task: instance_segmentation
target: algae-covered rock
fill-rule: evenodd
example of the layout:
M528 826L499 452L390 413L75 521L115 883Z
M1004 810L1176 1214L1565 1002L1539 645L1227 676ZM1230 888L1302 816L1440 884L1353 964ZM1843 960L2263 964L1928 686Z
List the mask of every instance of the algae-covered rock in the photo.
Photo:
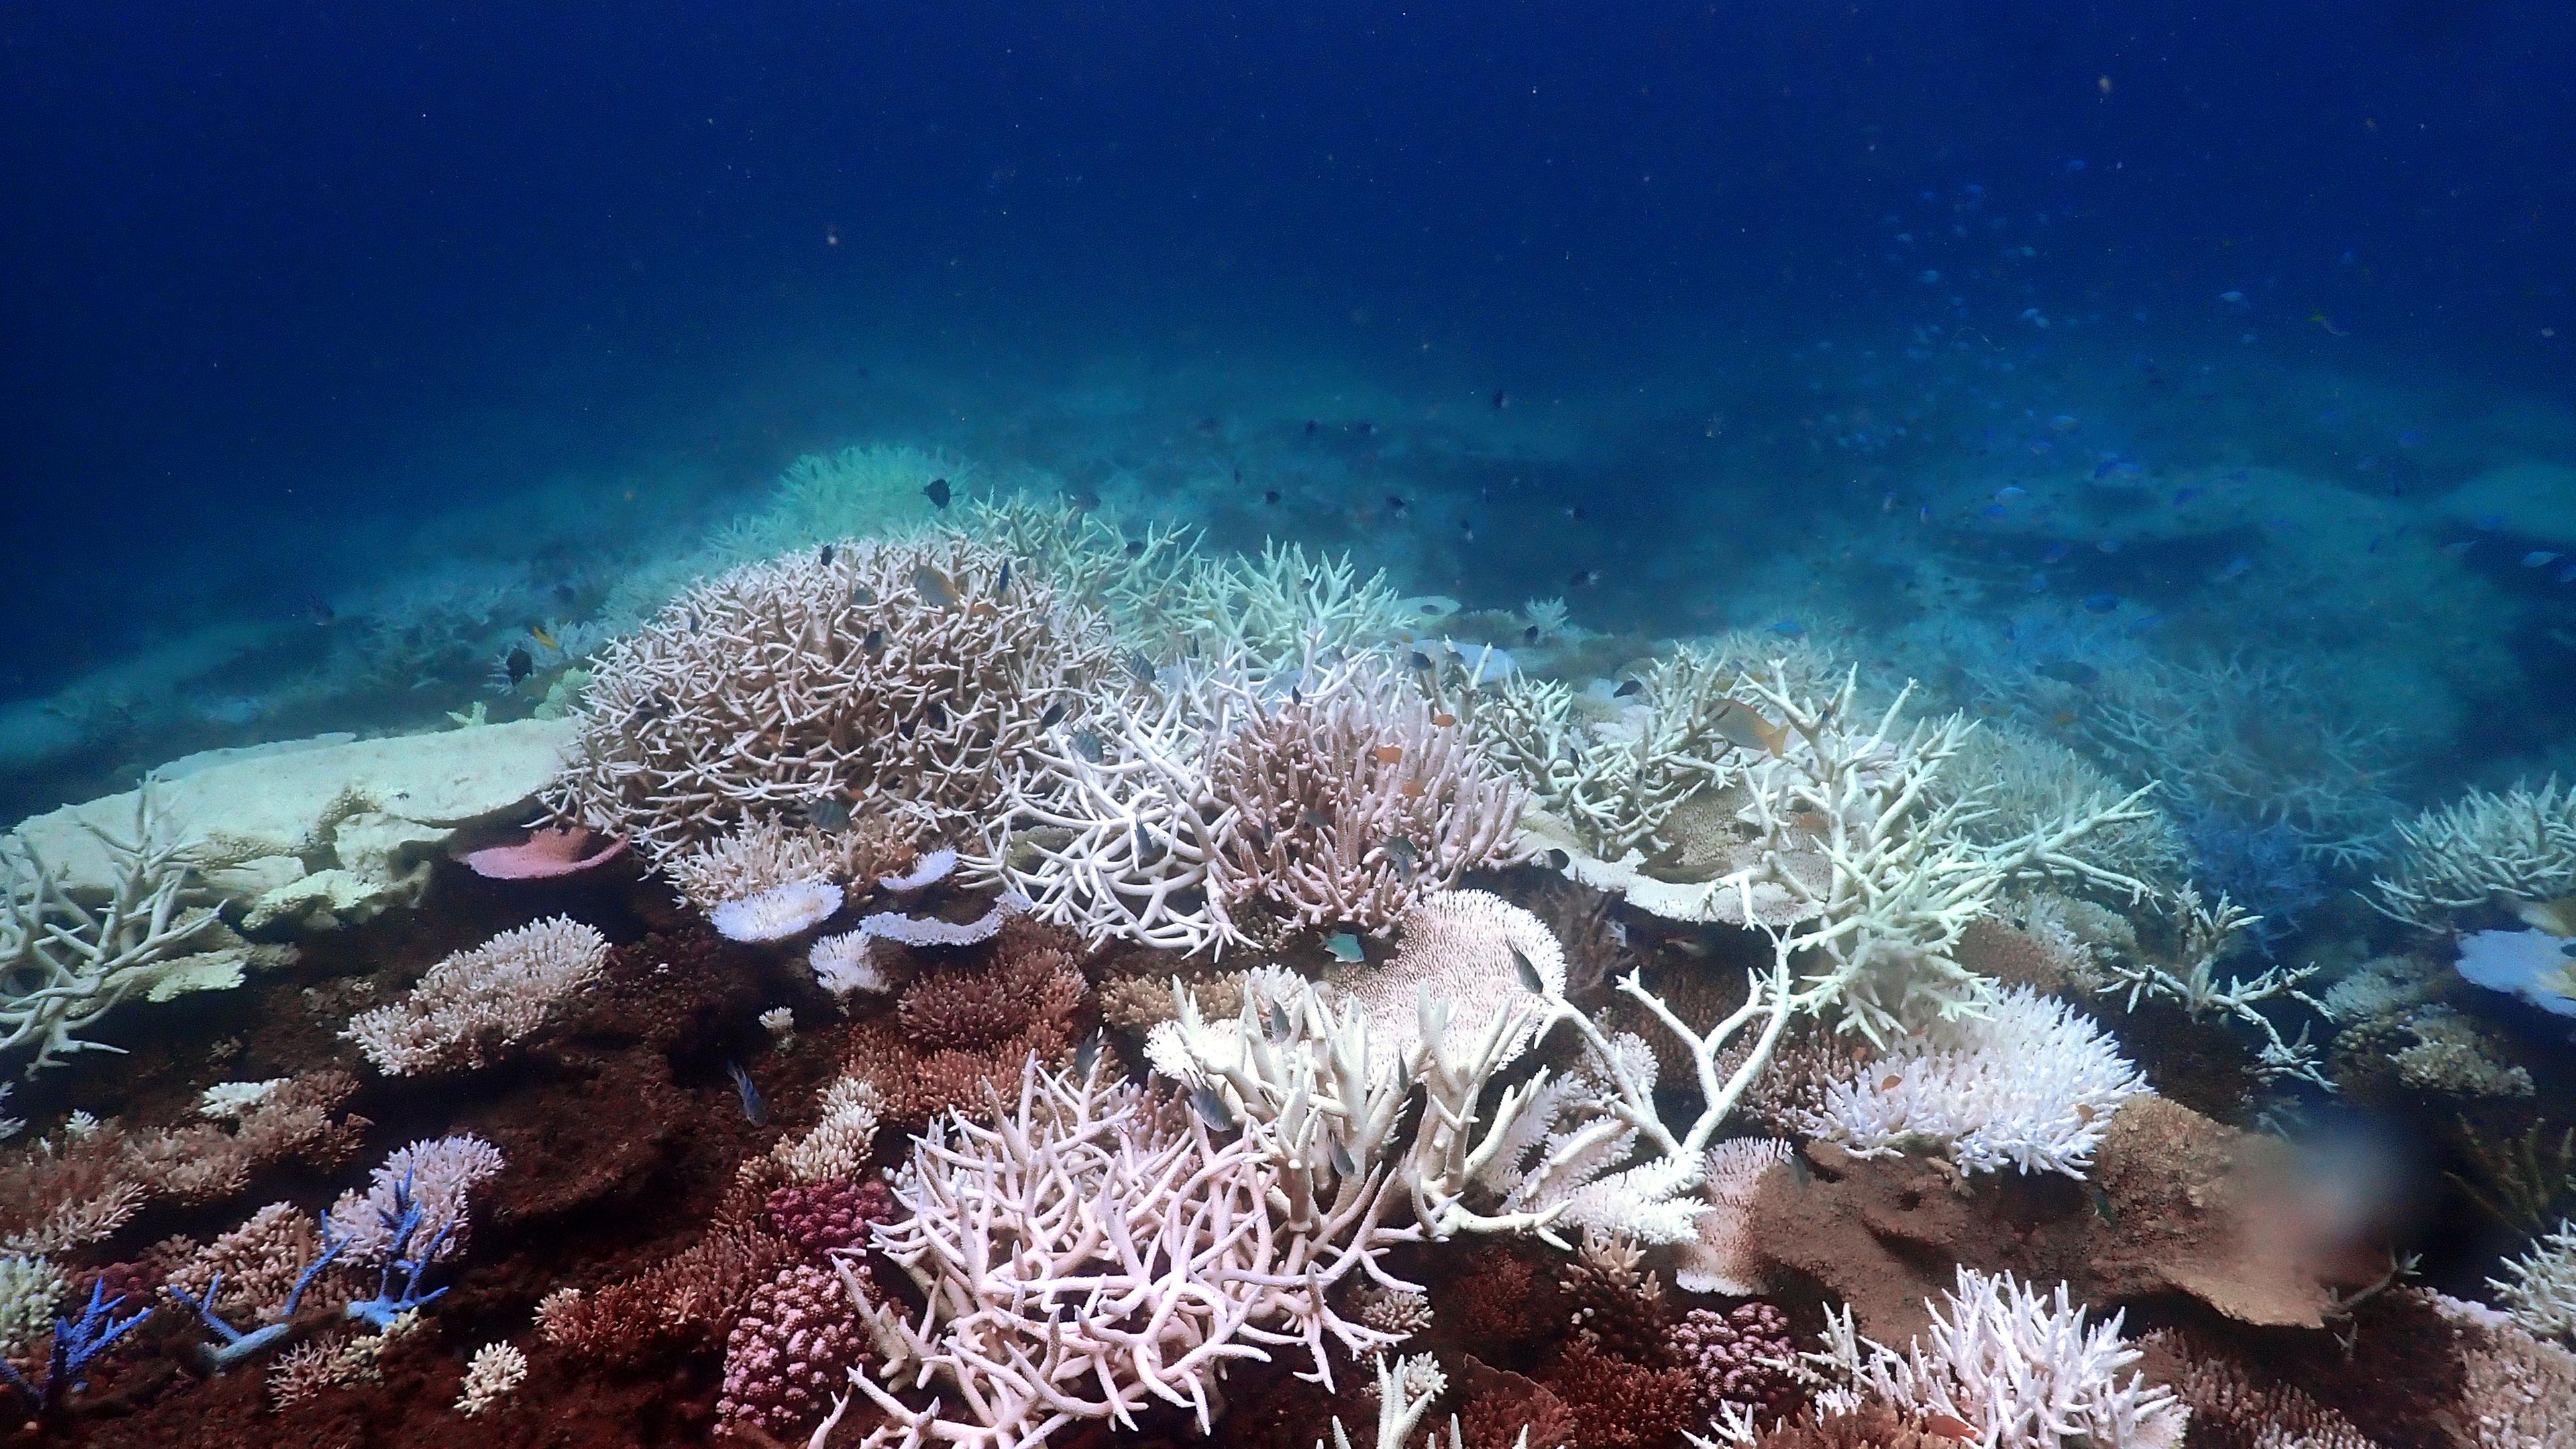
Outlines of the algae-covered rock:
M354 923L391 906L415 903L428 882L433 861L460 829L522 817L561 768L574 730L569 720L527 720L475 729L361 740L342 737L187 760L170 776L156 771L148 787L159 833L190 848L200 885L239 908L246 928L282 923L310 931ZM49 812L24 821L13 833L54 870L75 897L106 892L114 879L113 862L93 827L118 837L130 833L136 801L132 791Z

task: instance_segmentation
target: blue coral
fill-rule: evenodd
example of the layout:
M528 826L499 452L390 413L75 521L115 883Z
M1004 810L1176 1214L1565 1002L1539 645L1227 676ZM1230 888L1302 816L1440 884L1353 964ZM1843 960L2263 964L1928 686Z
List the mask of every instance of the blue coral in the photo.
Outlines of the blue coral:
M79 1375L96 1357L151 1316L150 1307L119 1320L114 1313L125 1302L125 1294L112 1301L104 1299L105 1279L94 1283L90 1301L77 1321L57 1318L46 1378L39 1387L4 1359L0 1359L0 1378L23 1399L31 1413L42 1415L66 1387L80 1388Z

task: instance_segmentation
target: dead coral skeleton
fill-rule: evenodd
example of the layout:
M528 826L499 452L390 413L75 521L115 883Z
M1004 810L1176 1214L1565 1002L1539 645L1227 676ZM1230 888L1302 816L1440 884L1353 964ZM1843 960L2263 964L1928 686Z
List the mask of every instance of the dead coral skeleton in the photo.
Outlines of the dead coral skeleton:
M2322 968L2318 966L2270 967L2255 978L2231 977L2221 984L2214 967L2234 949L2238 937L2261 920L2222 895L2212 904L2204 901L2195 887L2186 884L2171 898L2178 938L2179 971L2147 961L2107 955L2090 962L2110 993L2126 988L2126 1008L2134 1012L2143 999L2165 999L2196 1020L2215 1015L2248 1024L2265 1037L2256 1059L2255 1074L2265 1082L2291 1077L2333 1092L2337 1086L2325 1073L2307 1023L2302 1023L2296 1038L2287 1037L2257 1005L2284 999L2304 1004L2330 1023L2335 1019L2324 1002L2300 988Z
M2452 914L2496 902L2523 912L2576 894L2576 793L2552 779L2537 792L2522 787L2498 794L2472 790L2460 800L2396 826L2398 866L2390 875L2374 879L2378 909L2393 918L2432 931L2448 930Z

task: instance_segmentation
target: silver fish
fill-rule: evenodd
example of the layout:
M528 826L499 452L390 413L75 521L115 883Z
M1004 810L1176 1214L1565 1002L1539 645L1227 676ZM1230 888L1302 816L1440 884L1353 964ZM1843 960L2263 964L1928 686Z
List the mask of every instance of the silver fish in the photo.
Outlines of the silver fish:
M1515 945L1508 947L1522 988L1530 993L1543 995L1547 992L1544 979L1526 954Z
M1190 1099L1193 1110L1210 1129L1221 1132L1235 1130L1238 1124L1221 1096L1213 1087L1203 1084L1192 1088Z

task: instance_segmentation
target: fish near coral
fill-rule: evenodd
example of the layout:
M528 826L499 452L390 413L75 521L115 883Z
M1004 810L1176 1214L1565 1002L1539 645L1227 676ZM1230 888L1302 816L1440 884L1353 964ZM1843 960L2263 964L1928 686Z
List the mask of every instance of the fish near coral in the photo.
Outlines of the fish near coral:
M1722 707L1715 721L1719 734L1738 748L1761 750L1777 757L1785 755L1788 731L1786 727L1773 724L1748 706L1729 699Z

